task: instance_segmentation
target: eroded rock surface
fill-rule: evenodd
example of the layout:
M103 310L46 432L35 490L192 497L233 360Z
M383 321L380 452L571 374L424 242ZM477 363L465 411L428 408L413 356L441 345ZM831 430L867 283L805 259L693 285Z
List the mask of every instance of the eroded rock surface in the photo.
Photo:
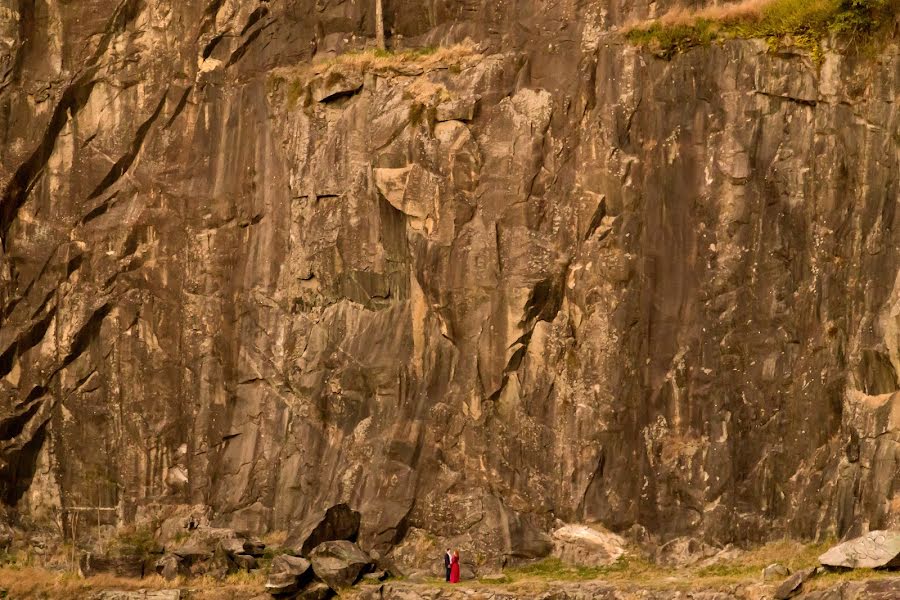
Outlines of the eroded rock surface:
M819 557L819 562L826 567L853 568L861 568L900 567L900 531L872 531L865 535L840 544L830 549Z
M374 31L369 2L295 0L0 2L0 465L0 501L33 522L68 531L202 506L211 525L254 532L289 531L338 503L359 511L361 547L431 563L451 544L469 560L501 564L548 555L553 522L599 522L617 532L638 524L662 541L689 535L712 546L793 536L847 535L899 527L900 228L894 226L899 187L900 56L892 44L872 57L827 52L820 67L797 53L768 53L763 42L728 42L661 61L624 43L615 28L673 3L638 1L389 1L386 19L393 44L448 47L470 37L473 46L454 58L371 69L353 57L313 70L309 63L361 47Z

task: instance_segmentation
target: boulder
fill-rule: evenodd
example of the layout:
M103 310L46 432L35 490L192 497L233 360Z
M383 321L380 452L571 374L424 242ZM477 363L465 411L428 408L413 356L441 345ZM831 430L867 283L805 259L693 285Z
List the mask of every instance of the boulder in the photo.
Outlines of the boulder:
M327 584L320 582L314 582L294 596L294 600L326 600L334 596L334 592Z
M613 563L621 557L624 553L625 540L617 535L600 528L590 527L583 525L569 524L552 531L553 548L552 555L565 563L586 567L605 566Z
M762 571L762 576L763 582L778 580L782 579L791 575L791 569L777 563L773 563L765 567Z
M300 555L307 556L315 548L324 542L342 540L353 542L357 540L360 524L360 513L352 509L346 504L337 504L304 520L302 524L295 529L288 540L288 545L295 548Z
M336 591L353 585L371 566L371 558L355 544L348 541L331 541L320 544L309 554L314 574Z
M900 567L900 531L884 530L879 530L840 544L830 549L819 557L819 561L823 566L835 568L889 568Z
M248 536L243 540L243 552L238 554L243 554L258 558L263 556L265 552L266 544L257 538Z
M162 556L155 564L155 571L166 580L172 580L181 575L187 575L189 572L182 560L178 555L169 553Z
M310 562L303 558L282 554L273 558L265 586L266 591L273 595L289 594L298 591L311 577Z
M775 600L785 600L797 594L801 591L802 584L816 574L816 568L808 568L797 572L781 583L775 591L773 596Z
M258 563L256 557L248 554L238 554L233 557L234 562L241 570L250 571L258 568Z
M236 556L224 548L223 544L218 544L215 550L211 561L205 570L208 574L219 580L223 579L228 575L237 572L240 568L232 556Z

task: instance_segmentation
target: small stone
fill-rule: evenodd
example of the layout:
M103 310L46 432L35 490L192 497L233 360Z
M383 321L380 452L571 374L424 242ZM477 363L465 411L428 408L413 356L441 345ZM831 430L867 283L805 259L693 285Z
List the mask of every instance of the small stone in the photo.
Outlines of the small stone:
M815 568L807 568L792 575L778 586L774 594L775 600L785 600L797 594L801 589L803 583L815 575Z
M791 575L791 569L777 563L773 563L764 568L762 572L762 578L764 582L778 580L782 579Z

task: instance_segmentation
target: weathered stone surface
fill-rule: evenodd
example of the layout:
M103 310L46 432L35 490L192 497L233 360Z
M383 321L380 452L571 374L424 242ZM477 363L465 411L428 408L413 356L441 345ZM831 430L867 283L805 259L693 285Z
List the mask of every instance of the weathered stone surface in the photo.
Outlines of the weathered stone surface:
M625 540L617 535L600 528L569 524L559 528L553 531L551 536L553 540L553 555L566 563L583 566L602 566L611 564L624 554Z
M353 585L371 566L370 558L355 544L345 541L323 542L311 552L309 558L315 575L336 591Z
M672 567L682 567L692 565L713 558L720 550L694 538L688 537L682 537L674 539L659 547L655 555L656 562L662 565Z
M762 572L762 578L764 582L771 581L782 580L791 575L791 570L783 565L777 563L773 563L765 567Z
M331 68L326 74L314 80L310 85L312 89L313 98L318 102L326 102L341 96L355 93L361 89L363 85L363 77L359 70L350 68L338 68Z
M258 568L258 563L256 557L248 554L238 554L233 557L233 559L238 568L249 572L250 571Z
M265 587L268 592L274 595L280 595L289 594L298 590L310 580L312 574L310 562L303 558L282 554L275 557L271 563Z
M469 121L473 119L475 111L476 98L471 97L460 98L443 102L437 105L436 110L436 120L440 122L452 120Z
M710 546L792 536L847 535L900 527L898 393L900 294L900 228L895 225L900 54L890 42L873 57L826 52L821 66L794 52L770 53L762 41L730 41L661 61L623 42L618 26L669 8L673 2L402 1L386 3L388 31L409 48L474 41L465 59L384 69L364 67L357 53L373 34L370 3L248 0L122 1L98 11L97 2L4 3L0 79L0 502L35 522L71 524L90 507L86 528L132 519L154 506L207 508L207 523L261 533L289 530L326 507L345 502L361 514L359 544L432 564L446 543L499 566L547 553L554 521L597 522L617 532L638 524L662 542L689 535ZM452 119L446 103L478 97L470 120ZM433 552L409 552L415 531L434 538Z
M189 569L180 556L169 553L159 558L155 564L155 569L157 573L165 579L170 581L181 575L185 575L189 574Z
M324 512L312 515L299 525L291 537L293 541L289 541L288 545L297 548L302 555L306 556L317 546L327 541L343 540L355 542L358 536L360 523L360 513L351 509L348 505L343 503L328 508Z
M872 531L863 536L837 545L827 551L819 557L819 562L826 567L861 568L900 567L900 531Z
M775 600L785 600L800 593L803 583L805 582L816 574L816 568L807 568L795 573L782 582L775 590L773 596Z

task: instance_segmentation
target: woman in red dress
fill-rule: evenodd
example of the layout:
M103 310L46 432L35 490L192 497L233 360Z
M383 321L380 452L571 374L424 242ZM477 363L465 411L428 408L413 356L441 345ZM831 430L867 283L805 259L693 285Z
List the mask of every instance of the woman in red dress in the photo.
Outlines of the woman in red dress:
M450 573L450 583L458 583L460 580L460 573L459 554L458 550L455 551L451 560Z

